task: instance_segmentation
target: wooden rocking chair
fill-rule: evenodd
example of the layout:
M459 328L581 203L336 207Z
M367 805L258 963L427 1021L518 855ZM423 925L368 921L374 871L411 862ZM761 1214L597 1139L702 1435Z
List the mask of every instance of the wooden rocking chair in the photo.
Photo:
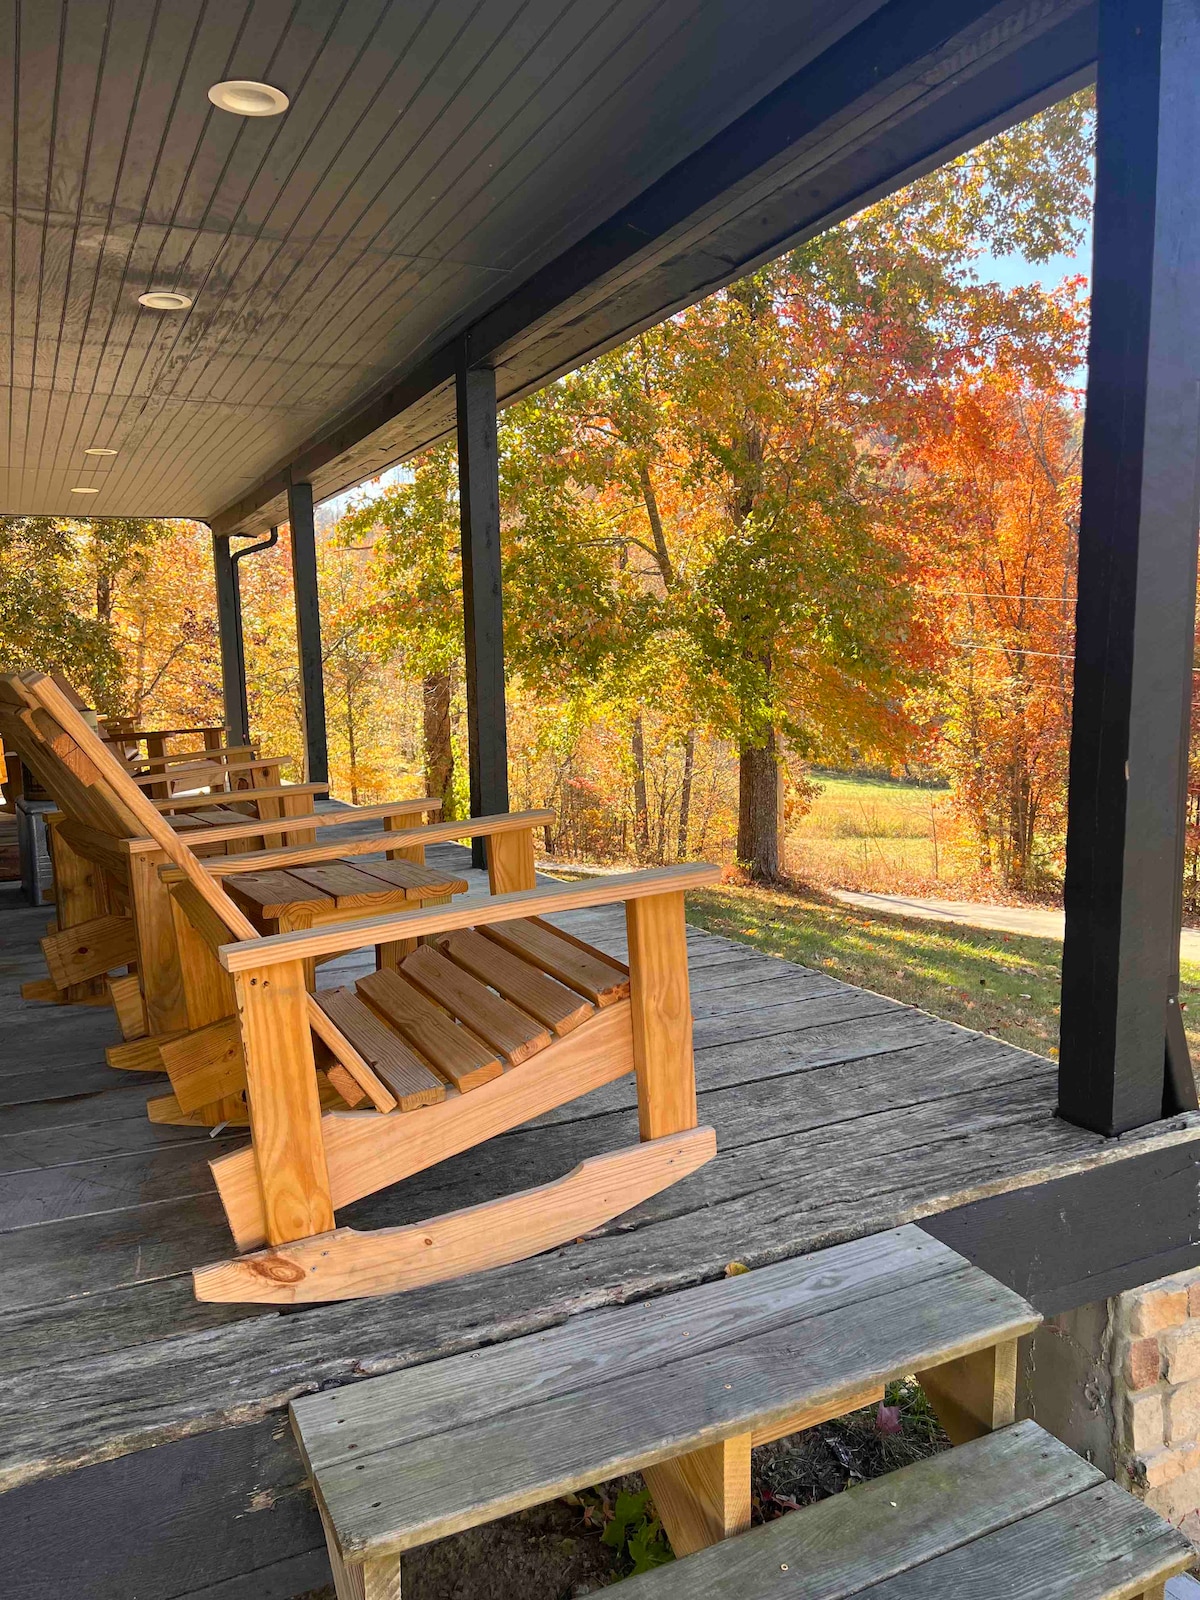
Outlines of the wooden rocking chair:
M235 1243L248 1254L195 1270L199 1299L287 1304L386 1294L516 1260L571 1241L694 1171L715 1154L715 1133L697 1125L683 891L717 881L716 867L686 866L538 888L533 878L532 827L539 813L408 830L403 838L488 834L491 893L468 894L457 902L264 938L223 890L219 874L237 863L200 861L138 790L127 797L134 820L175 864L162 875L204 954L200 969L235 1002L251 1145L211 1164ZM334 1211L630 1072L637 1074L640 1144L591 1159L552 1184L412 1226L363 1233L335 1226ZM48 679L25 684L55 723L73 774L88 789L125 779L115 759ZM624 902L630 951L629 969L543 919L558 911ZM309 963L354 949L383 945L397 951L397 965L359 980L356 993L310 994ZM323 1110L313 1035L368 1091L373 1110Z
M55 1002L114 1003L125 1039L172 1035L196 1026L188 1004L170 899L157 873L169 857L136 818L150 808L186 838L195 856L234 856L239 871L251 870L268 840L286 837L297 844L314 843L320 827L377 818L385 827L404 826L440 809L440 801L422 799L348 812L313 813L314 796L327 792L324 784L258 786L263 771L278 771L275 761L238 766L231 756L225 767L193 770L190 784L224 770L230 783L253 782L220 795L177 795L148 802L143 791L154 779L139 781L116 751L104 777L82 784L71 765L72 742L44 701L50 686L59 692L58 709L71 711L85 727L70 686L40 674L0 675L0 732L61 809L47 818L56 890L56 925L43 942L50 977L24 986L25 998ZM129 963L137 963L138 976L108 980L107 974ZM135 1051L122 1065L146 1064Z

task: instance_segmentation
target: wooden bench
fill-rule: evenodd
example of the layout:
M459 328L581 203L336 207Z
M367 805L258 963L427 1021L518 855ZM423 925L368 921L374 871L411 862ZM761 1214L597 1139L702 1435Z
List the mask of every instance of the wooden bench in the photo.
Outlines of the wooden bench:
M1187 1538L1034 1423L1028 1420L859 1486L635 1580L629 1593L638 1600L840 1600L863 1594L878 1600L1163 1600L1165 1582L1192 1563L1195 1554Z
M400 1552L623 1473L642 1470L677 1556L691 1553L750 1525L750 1448L879 1400L888 1381L916 1372L954 1443L965 1442L1013 1421L1017 1340L1041 1321L1026 1302L921 1230L910 1226L633 1306L580 1317L550 1331L295 1401L290 1410L326 1528L339 1596L397 1594Z

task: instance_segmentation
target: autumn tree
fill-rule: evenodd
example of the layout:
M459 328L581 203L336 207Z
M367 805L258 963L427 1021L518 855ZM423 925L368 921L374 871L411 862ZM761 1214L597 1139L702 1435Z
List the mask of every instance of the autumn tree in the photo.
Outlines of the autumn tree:
M426 793L442 800L444 817L457 817L461 798L456 768L453 705L462 652L462 607L456 459L452 445L442 445L424 453L414 464L411 479L355 504L339 521L336 537L340 544L370 550L369 578L374 594L371 635L377 653L395 657L421 684Z
M946 615L947 665L938 687L938 741L953 778L957 806L970 825L979 873L1018 890L1037 888L1065 826L1066 773L1070 731L1080 418L1067 382L1035 389L993 370L956 396L952 427L922 449L947 546L948 561L937 594ZM1064 347L1069 351L1071 324L1081 337L1080 317L1065 313Z

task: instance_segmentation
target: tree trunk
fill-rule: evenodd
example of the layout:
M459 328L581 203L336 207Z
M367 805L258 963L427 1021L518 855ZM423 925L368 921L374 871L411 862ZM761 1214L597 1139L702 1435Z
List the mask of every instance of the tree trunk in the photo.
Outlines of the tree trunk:
M631 743L634 771L634 797L635 847L637 859L641 862L646 861L649 853L649 824L645 760L643 717L639 713L633 720Z
M690 839L690 816L692 792L694 777L695 749L695 729L689 729L684 743L683 766L677 838L676 857L680 860L688 860Z
M350 768L351 803L356 806L360 803L357 781L357 732L352 690L347 680L346 689L346 708L349 764Z
M769 881L776 879L779 873L779 772L776 759L776 734L771 729L761 744L756 746L742 746L739 752L739 818L737 848L738 861L754 879Z
M449 672L429 674L423 681L423 730L427 795L443 800L443 818L450 821L454 816L453 782L454 778L454 758L451 717L451 677Z

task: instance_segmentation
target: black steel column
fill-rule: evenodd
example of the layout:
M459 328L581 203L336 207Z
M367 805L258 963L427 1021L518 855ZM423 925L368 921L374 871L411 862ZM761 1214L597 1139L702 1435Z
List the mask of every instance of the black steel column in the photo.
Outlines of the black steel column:
M489 368L470 368L461 356L456 382L458 452L471 816L502 813L508 810L508 787L496 394L495 372ZM482 840L472 841L475 865L483 866Z
M229 745L249 744L247 692L241 634L241 621L237 587L237 575L229 538L213 535L213 548L225 723Z
M1138 1126L1197 1099L1177 1009L1179 926L1200 507L1200 194L1195 164L1200 142L1200 11L1193 0L1101 0L1097 164L1091 335L1083 459L1073 731L1071 745L1059 1093L1062 1116L1106 1134Z
M320 618L315 545L315 530L312 485L308 483L292 483L288 490L288 505L291 540L295 607L306 752L306 781L323 784L329 780Z

